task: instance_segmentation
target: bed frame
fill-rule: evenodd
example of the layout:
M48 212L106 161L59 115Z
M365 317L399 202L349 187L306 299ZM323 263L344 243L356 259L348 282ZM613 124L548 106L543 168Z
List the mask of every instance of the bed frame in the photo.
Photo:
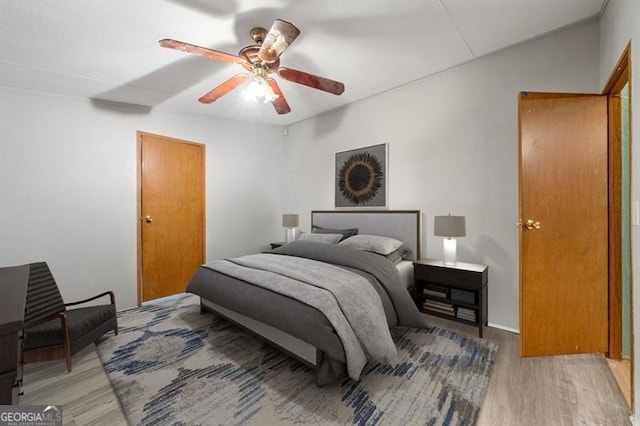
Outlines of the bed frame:
M419 259L421 255L421 228L420 224L421 214L419 210L339 210L335 211L315 210L311 212L311 227L316 226L335 229L358 228L360 234L370 234L391 237L402 241L411 248L415 259ZM269 325L223 307L209 300L201 298L201 313L210 312L222 317L304 364L317 372L324 358L324 353L312 345L298 338Z

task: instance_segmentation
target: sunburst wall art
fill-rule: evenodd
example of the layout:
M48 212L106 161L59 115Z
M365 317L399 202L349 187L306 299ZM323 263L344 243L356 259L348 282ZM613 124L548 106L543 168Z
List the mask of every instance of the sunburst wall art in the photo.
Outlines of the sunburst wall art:
M335 207L387 207L387 164L388 144L382 144L336 153Z

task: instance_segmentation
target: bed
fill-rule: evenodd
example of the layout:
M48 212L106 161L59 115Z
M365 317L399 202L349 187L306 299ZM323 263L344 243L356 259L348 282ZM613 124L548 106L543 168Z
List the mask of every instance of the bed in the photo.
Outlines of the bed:
M379 211L311 211L311 228L330 235L336 230L358 229L358 238L352 237L335 244L325 244L314 241L296 241L268 252L231 259L209 262L197 269L186 290L201 297L201 312L210 311L231 321L314 369L318 386L329 384L347 375L357 380L366 361L393 363L395 348L390 340L389 329L395 326L425 327L424 319L419 313L409 294L413 282L412 261L420 257L420 212L413 210ZM403 242L401 250L405 259L392 262L377 254L353 248L363 241L368 241L370 235L396 240Z

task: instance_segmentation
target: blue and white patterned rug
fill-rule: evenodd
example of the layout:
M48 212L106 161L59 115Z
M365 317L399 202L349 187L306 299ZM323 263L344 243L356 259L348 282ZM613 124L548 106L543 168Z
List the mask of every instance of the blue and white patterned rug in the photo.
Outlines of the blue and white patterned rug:
M367 364L359 382L348 380L321 388L316 387L313 371L211 313L200 315L198 297L188 296L171 302L124 311L119 314L120 335L110 335L98 344L98 352L130 424L241 424L264 425L289 424L392 424L397 425L420 424L471 425L475 423L482 403L497 349L496 345L486 340L467 337L436 326L427 329L393 328L392 333L401 360L397 366Z

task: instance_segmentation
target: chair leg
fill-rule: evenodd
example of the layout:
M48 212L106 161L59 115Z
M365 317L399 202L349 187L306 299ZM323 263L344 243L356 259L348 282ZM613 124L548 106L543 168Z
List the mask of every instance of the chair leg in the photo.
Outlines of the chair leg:
M113 291L109 291L108 293L109 293L111 301L111 304L114 305L114 309L116 312L116 321L114 329L114 334L117 335L118 335L118 331L117 314L117 310L115 306L115 295Z
M66 364L68 373L70 373L72 370L72 362L70 350L69 348L65 348L66 350L66 355L65 353L66 360Z
M60 313L59 316L61 320L63 333L64 347L66 363L68 373L72 372L72 364L71 353L69 332L67 324L67 318L66 313Z

